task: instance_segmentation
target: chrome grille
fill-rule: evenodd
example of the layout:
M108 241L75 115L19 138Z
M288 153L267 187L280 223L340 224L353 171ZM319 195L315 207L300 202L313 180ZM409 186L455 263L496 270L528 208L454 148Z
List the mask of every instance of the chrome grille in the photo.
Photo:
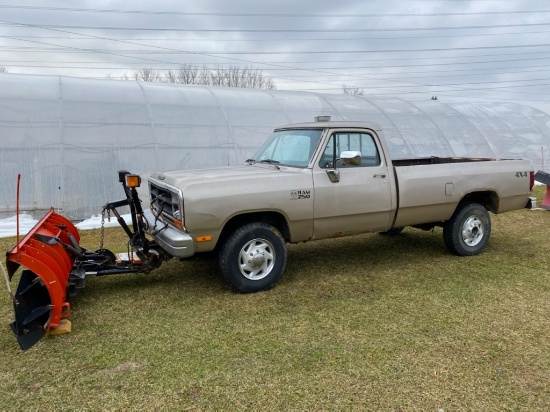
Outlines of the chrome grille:
M151 207L157 215L162 215L169 218L170 222L175 219L183 222L183 202L179 193L175 190L171 190L167 187L161 186L150 181L149 183L150 193L150 199Z

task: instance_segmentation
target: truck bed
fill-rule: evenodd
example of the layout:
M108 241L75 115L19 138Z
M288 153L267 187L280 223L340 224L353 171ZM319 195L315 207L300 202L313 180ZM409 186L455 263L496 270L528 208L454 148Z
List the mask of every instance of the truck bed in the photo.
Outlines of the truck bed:
M431 157L425 158L393 160L394 172L397 185L398 206L394 227L436 222L449 220L457 205L466 195L476 192L485 193L493 198L490 209L493 213L499 213L524 207L526 197L529 193L528 172L531 168L529 161L517 159L513 160L482 158L452 158Z

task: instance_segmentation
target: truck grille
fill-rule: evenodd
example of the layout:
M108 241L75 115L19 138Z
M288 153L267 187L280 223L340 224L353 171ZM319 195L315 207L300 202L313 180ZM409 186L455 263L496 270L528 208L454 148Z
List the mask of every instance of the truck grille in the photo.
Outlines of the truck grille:
M151 207L157 215L161 215L166 218L171 222L180 227L183 226L183 201L179 193L177 193L177 189L171 190L166 187L158 185L150 181L149 183L150 189L150 197Z

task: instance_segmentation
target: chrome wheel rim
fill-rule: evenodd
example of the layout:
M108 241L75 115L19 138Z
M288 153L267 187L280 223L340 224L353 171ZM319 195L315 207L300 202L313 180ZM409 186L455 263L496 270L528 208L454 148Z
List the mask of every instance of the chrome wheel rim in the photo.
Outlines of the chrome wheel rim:
M462 239L466 245L472 247L478 245L482 241L484 234L483 224L481 220L476 216L470 216L464 223L462 230Z
M275 253L273 245L267 240L258 238L247 242L240 251L239 256L239 266L241 274L248 279L253 280L260 280L267 276L273 269L275 262Z

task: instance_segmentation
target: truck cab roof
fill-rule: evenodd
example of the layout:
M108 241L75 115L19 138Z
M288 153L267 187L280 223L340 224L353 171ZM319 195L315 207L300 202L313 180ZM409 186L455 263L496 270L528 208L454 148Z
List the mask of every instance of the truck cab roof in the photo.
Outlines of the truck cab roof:
M314 129L337 128L350 128L367 129L371 129L376 131L380 131L382 130L380 125L376 123L372 122L350 121L329 121L325 122L311 122L292 124L279 127L275 129L276 131L280 130L297 129Z

